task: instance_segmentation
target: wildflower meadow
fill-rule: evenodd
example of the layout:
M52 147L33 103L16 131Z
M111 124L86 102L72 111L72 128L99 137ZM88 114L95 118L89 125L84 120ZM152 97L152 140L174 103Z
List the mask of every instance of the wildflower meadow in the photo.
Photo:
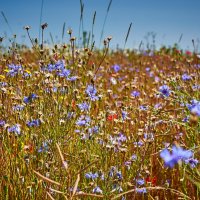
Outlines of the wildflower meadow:
M64 199L87 199L130 200L135 199L162 200L189 199L196 200L200 199L200 167L199 163L200 155L200 57L197 52L184 51L176 46L168 48L164 46L158 49L111 49L112 37L108 36L102 41L103 49L97 49L92 37L87 39L78 45L79 38L74 34L72 29L65 30L63 34L67 41L66 43L50 45L44 43L44 37L40 42L31 38L31 27L25 26L24 31L30 37L31 47L22 45L15 42L15 34L12 39L11 47L4 48L4 38L1 38L0 47L0 199L5 200L19 199L23 200ZM48 23L41 25L42 36L48 28ZM126 37L125 44L128 40L129 29Z

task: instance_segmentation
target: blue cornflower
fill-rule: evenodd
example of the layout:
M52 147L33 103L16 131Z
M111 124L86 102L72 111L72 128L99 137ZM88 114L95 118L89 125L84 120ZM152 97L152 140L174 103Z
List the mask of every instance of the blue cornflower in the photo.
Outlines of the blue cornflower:
M118 65L116 64L112 66L113 70L117 73L120 69L121 71L121 67Z
M139 186L144 185L145 182L144 179L138 178L140 179L136 179L138 180L136 181Z
M91 118L89 116L81 115L77 121L76 124L80 126L89 126L89 124L91 120Z
M26 123L28 127L30 127L39 126L41 123L40 119L36 119L36 120L29 121Z
M185 73L182 75L182 80L185 81L186 81L191 79L191 76Z
M43 142L41 147L38 149L38 153L45 152L47 152L49 149L48 143L47 142Z
M124 120L128 119L127 118L128 113L126 111L122 111L122 119Z
M168 86L166 85L161 86L159 88L159 92L160 92L162 97L169 97L169 96L171 92Z
M6 123L4 120L0 120L0 127L3 127Z
M13 110L16 111L21 111L25 108L24 107L23 105L15 105L14 107L13 105Z
M187 121L188 123L190 118L191 117L187 116L185 118L184 117L182 121L186 123Z
M99 98L100 97L96 96L97 92L96 87L95 89L94 85L88 85L86 90L86 94L89 96L92 101L98 100Z
M99 127L97 126L96 126L89 128L88 131L90 134L96 133L95 134L99 132Z
M66 79L72 82L76 80L77 80L78 77L76 76L73 76L69 77Z
M136 192L142 194L148 193L147 192L146 188L136 188Z
M114 166L112 166L110 170L108 175L109 177L113 177L114 175L115 170L116 172L116 167Z
M88 172L90 173L86 173L85 176L86 179L92 179L93 180L98 178L99 176L97 172L96 173Z
M99 186L97 186L93 189L93 193L97 193L102 194L103 193Z
M16 135L20 135L21 133L21 129L19 124L15 124L17 125L14 125L8 128L8 132L12 132L16 134Z
M193 101L192 99L191 104L187 104L188 109L192 112L190 113L197 114L195 115L200 116L200 101L194 100Z
M58 60L56 64L54 66L55 70L59 70L63 71L65 68L65 64L64 60Z
M118 184L115 184L111 187L113 188L112 192L116 191L120 193L120 192L124 192L123 191L122 187Z
M123 176L122 178L122 174L121 171L117 171L119 172L116 172L116 176L118 180L122 180Z
M139 109L143 111L144 111L148 110L148 106L146 105L143 105L139 106Z
M151 70L150 67L146 67L145 71L146 69L146 72L149 72Z
M164 161L165 162L165 166L172 168L173 168L175 164L179 162L181 160L186 160L192 157L193 155L192 151L190 150L184 150L183 148L175 146L172 147L172 152L170 153L168 149L164 149L160 154L161 157Z
M118 143L119 142L123 142L127 140L127 138L123 133L119 133L118 137L117 138Z
M136 161L137 159L137 155L133 154L131 157L131 161Z
M197 167L195 166L197 165L199 161L198 160L193 158L188 158L190 159L187 159L184 161L185 163L190 165L191 168Z
M88 111L90 107L90 106L87 102L83 102L83 103L78 104L79 109L82 111Z
M132 91L131 94L131 96L135 97L139 97L140 96L140 92L138 91Z
M58 71L58 76L68 78L71 72L71 71L67 69L65 69L61 70L59 73Z
M27 97L26 95L23 100L24 102L24 103L28 104L29 103L33 100L37 98L37 95L36 94L32 94Z
M143 146L144 143L141 141L137 141L139 142L135 142L133 143L135 147L139 147Z
M17 65L11 64L12 65L8 65L9 69L8 74L7 72L8 75L13 77L18 74L20 74L18 73L22 71L22 66L21 65Z

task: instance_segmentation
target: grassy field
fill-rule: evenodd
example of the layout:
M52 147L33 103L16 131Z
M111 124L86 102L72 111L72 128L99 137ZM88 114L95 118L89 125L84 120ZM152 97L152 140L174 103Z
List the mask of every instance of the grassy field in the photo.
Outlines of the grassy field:
M95 49L92 44L77 48L73 32L68 30L69 40L68 44L56 45L51 48L31 40L33 47L29 48L14 43L6 52L1 47L0 56L0 175L0 198L4 200L21 199L114 199L147 199L151 200L194 199L198 200L200 196L200 168L199 164L200 152L200 59L198 55L192 52L179 50L178 48L162 48L158 50L150 51L113 50L109 49L111 37L105 38L103 50ZM28 33L30 27L25 27ZM42 30L47 27L44 23Z

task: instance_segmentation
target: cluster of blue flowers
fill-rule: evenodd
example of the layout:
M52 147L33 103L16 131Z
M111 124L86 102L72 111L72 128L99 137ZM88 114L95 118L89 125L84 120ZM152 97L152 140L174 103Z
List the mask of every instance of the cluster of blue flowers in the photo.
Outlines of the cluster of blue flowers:
M55 71L59 77L63 77L70 81L74 81L78 78L75 76L69 76L71 75L71 71L68 69L66 69L64 60L59 60L54 64L49 64L46 66L41 68L42 71L53 72Z

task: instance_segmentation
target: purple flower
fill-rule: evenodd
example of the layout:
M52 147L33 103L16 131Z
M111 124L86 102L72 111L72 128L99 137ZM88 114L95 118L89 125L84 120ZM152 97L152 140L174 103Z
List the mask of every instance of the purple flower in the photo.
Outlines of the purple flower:
M55 70L59 70L63 71L65 68L65 64L64 60L58 60L56 64L54 66Z
M26 123L28 127L30 127L39 126L41 123L40 119L36 119L36 120L29 121Z
M15 105L14 107L13 105L13 110L16 111L21 111L25 108L24 107L23 105Z
M132 91L131 94L131 96L135 97L139 97L140 96L140 92L136 91Z
M142 106L139 106L139 109L144 111L148 110L148 106L144 105L140 105Z
M4 120L0 120L0 127L2 127L6 124Z
M86 173L85 176L86 179L92 179L93 180L98 178L99 176L97 172L96 173L88 172L90 173Z
M137 181L136 181L138 185L142 186L140 185L144 185L145 182L144 179L139 179L141 178L137 179Z
M161 158L164 160L165 164L165 166L172 168L173 168L175 164L176 164L181 160L186 160L192 157L193 155L192 151L190 150L184 150L183 148L175 146L172 147L172 152L170 153L168 149L164 149L160 154Z
M136 192L142 194L148 193L147 192L146 188L136 188Z
M117 141L121 143L121 142L125 142L127 139L127 138L124 134L120 133L119 134L117 138Z
M190 159L187 159L184 161L185 163L190 165L191 168L197 167L195 166L197 165L199 161L198 160L193 158L188 158Z
M117 171L119 172L116 172L116 176L118 180L122 180L123 176L122 178L122 174L121 171Z
M26 95L23 100L24 102L24 103L28 104L29 103L33 100L37 98L37 95L36 94L32 94L27 97Z
M78 77L76 76L70 76L72 77L68 77L67 80L72 81L72 82L76 80L77 80Z
M41 147L38 149L38 153L45 152L47 152L49 148L48 143L47 142L43 142Z
M121 68L119 65L116 64L112 66L113 70L117 73Z
M159 88L159 92L160 92L162 97L169 97L169 96L171 92L168 86L166 85L161 86Z
M8 75L13 77L18 74L20 74L18 73L22 71L22 66L21 65L17 65L11 64L12 65L8 65L9 69L8 74L7 72Z
M69 78L68 77L70 74L71 73L70 70L66 69L61 70L63 71L58 72L58 76L63 77Z
M97 186L93 189L93 193L97 193L102 194L103 193L99 186Z
M78 104L79 109L82 111L88 111L90 107L88 103L87 102L83 102L83 103Z
M126 111L122 111L122 117L123 121L127 119L127 112Z
M97 126L96 126L89 128L88 131L90 134L96 133L95 134L99 132L99 127Z
M96 87L95 89L94 85L88 85L86 90L86 94L89 96L92 101L95 101L99 99L99 98L100 97L96 96L97 92Z
M191 104L187 104L188 109L192 112L190 113L197 114L195 115L200 116L200 101L194 100L193 101L192 99Z
M81 115L77 121L76 124L80 126L89 126L89 124L91 120L89 116Z
M187 81L191 79L191 75L190 77L189 75L185 73L185 74L182 75L182 79L183 81Z
M19 124L15 124L17 125L14 125L8 128L8 132L12 132L16 134L16 135L20 135L21 133L21 129Z

